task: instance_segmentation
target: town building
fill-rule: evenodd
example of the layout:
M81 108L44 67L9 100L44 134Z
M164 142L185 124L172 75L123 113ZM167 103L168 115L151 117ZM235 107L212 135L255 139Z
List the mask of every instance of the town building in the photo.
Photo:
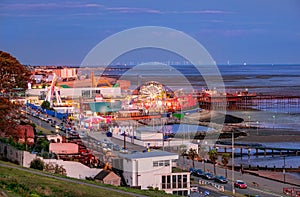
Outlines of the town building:
M16 126L18 142L20 143L33 144L34 142L34 131L32 126L30 125L18 125Z
M116 186L120 186L121 180L121 178L112 171L108 170L102 170L101 172L97 174L94 178L96 182L105 183L103 184L108 184Z
M153 151L149 152L138 152L130 154L120 154L118 159L113 159L112 163L113 167L122 171L126 184L132 187L137 187L142 189L157 188L160 190L164 190L167 194L168 193L187 196L190 192L190 172L173 172L173 166L172 168L173 161L178 159L178 155L164 151Z

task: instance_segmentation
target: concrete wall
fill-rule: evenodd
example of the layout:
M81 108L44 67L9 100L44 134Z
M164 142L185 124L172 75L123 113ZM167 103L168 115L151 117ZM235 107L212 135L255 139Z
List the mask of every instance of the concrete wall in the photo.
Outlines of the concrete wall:
M16 163L24 167L28 167L29 169L31 161L37 158L43 159L42 160L46 163L50 163L55 165L57 164L61 166L62 165L66 170L68 178L69 177L84 179L87 177L93 177L97 175L102 169L96 168L90 168L78 162L68 161L59 160L53 159L44 159L38 156L35 155L37 154L32 154L27 151L24 151L18 150L12 146L2 142L0 142L0 157L1 159L5 158L12 162Z
M67 161L52 159L43 159L44 162L50 164L62 166L66 171L68 177L76 178L80 179L84 179L87 177L93 177L97 175L103 169L95 168L89 168L89 167L82 164L82 163L71 161Z
M30 164L33 159L37 158L36 154L32 154L26 151L17 150L16 148L8 144L1 142L0 143L0 158L4 159L8 159L10 161L25 167L30 167Z

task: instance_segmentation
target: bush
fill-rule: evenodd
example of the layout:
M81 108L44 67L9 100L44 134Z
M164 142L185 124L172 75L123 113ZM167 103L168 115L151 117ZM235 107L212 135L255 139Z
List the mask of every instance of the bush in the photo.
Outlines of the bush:
M38 159L34 159L30 164L30 168L41 170L45 169L44 168L44 163L41 159L37 158Z

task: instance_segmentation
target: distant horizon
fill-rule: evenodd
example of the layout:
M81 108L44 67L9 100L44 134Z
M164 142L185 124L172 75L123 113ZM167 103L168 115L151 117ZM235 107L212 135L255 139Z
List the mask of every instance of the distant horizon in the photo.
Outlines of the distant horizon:
M234 63L232 64L215 64L218 66L246 66L244 67L251 66L297 66L299 65L300 67L300 63L291 63L281 64L283 63L278 64L266 63L267 64L261 63L254 64L250 63L247 63L247 65L243 65L243 63ZM86 66L74 65L39 65L21 64L25 66L38 67L68 67L81 68L85 68L96 67L96 66L100 67L104 67L107 65L90 65ZM123 63L125 64L120 63L122 64L111 64L107 66L135 66L140 64L142 63L136 64L129 64ZM189 66L194 64L169 64L167 65L174 66Z

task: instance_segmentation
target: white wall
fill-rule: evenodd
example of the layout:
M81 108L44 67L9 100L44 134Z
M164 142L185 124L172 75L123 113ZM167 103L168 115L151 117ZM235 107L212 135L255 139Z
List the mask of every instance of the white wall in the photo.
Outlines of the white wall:
M131 186L141 186L142 189L147 189L148 186L157 187L159 187L161 182L160 181L155 175L158 175L172 172L172 159L177 159L177 157L171 156L166 156L164 157L140 158L138 159L124 159L123 162L124 175L125 181L128 180L127 184ZM161 166L153 167L153 162L155 161L159 161L162 160L169 160L170 165L168 166Z

